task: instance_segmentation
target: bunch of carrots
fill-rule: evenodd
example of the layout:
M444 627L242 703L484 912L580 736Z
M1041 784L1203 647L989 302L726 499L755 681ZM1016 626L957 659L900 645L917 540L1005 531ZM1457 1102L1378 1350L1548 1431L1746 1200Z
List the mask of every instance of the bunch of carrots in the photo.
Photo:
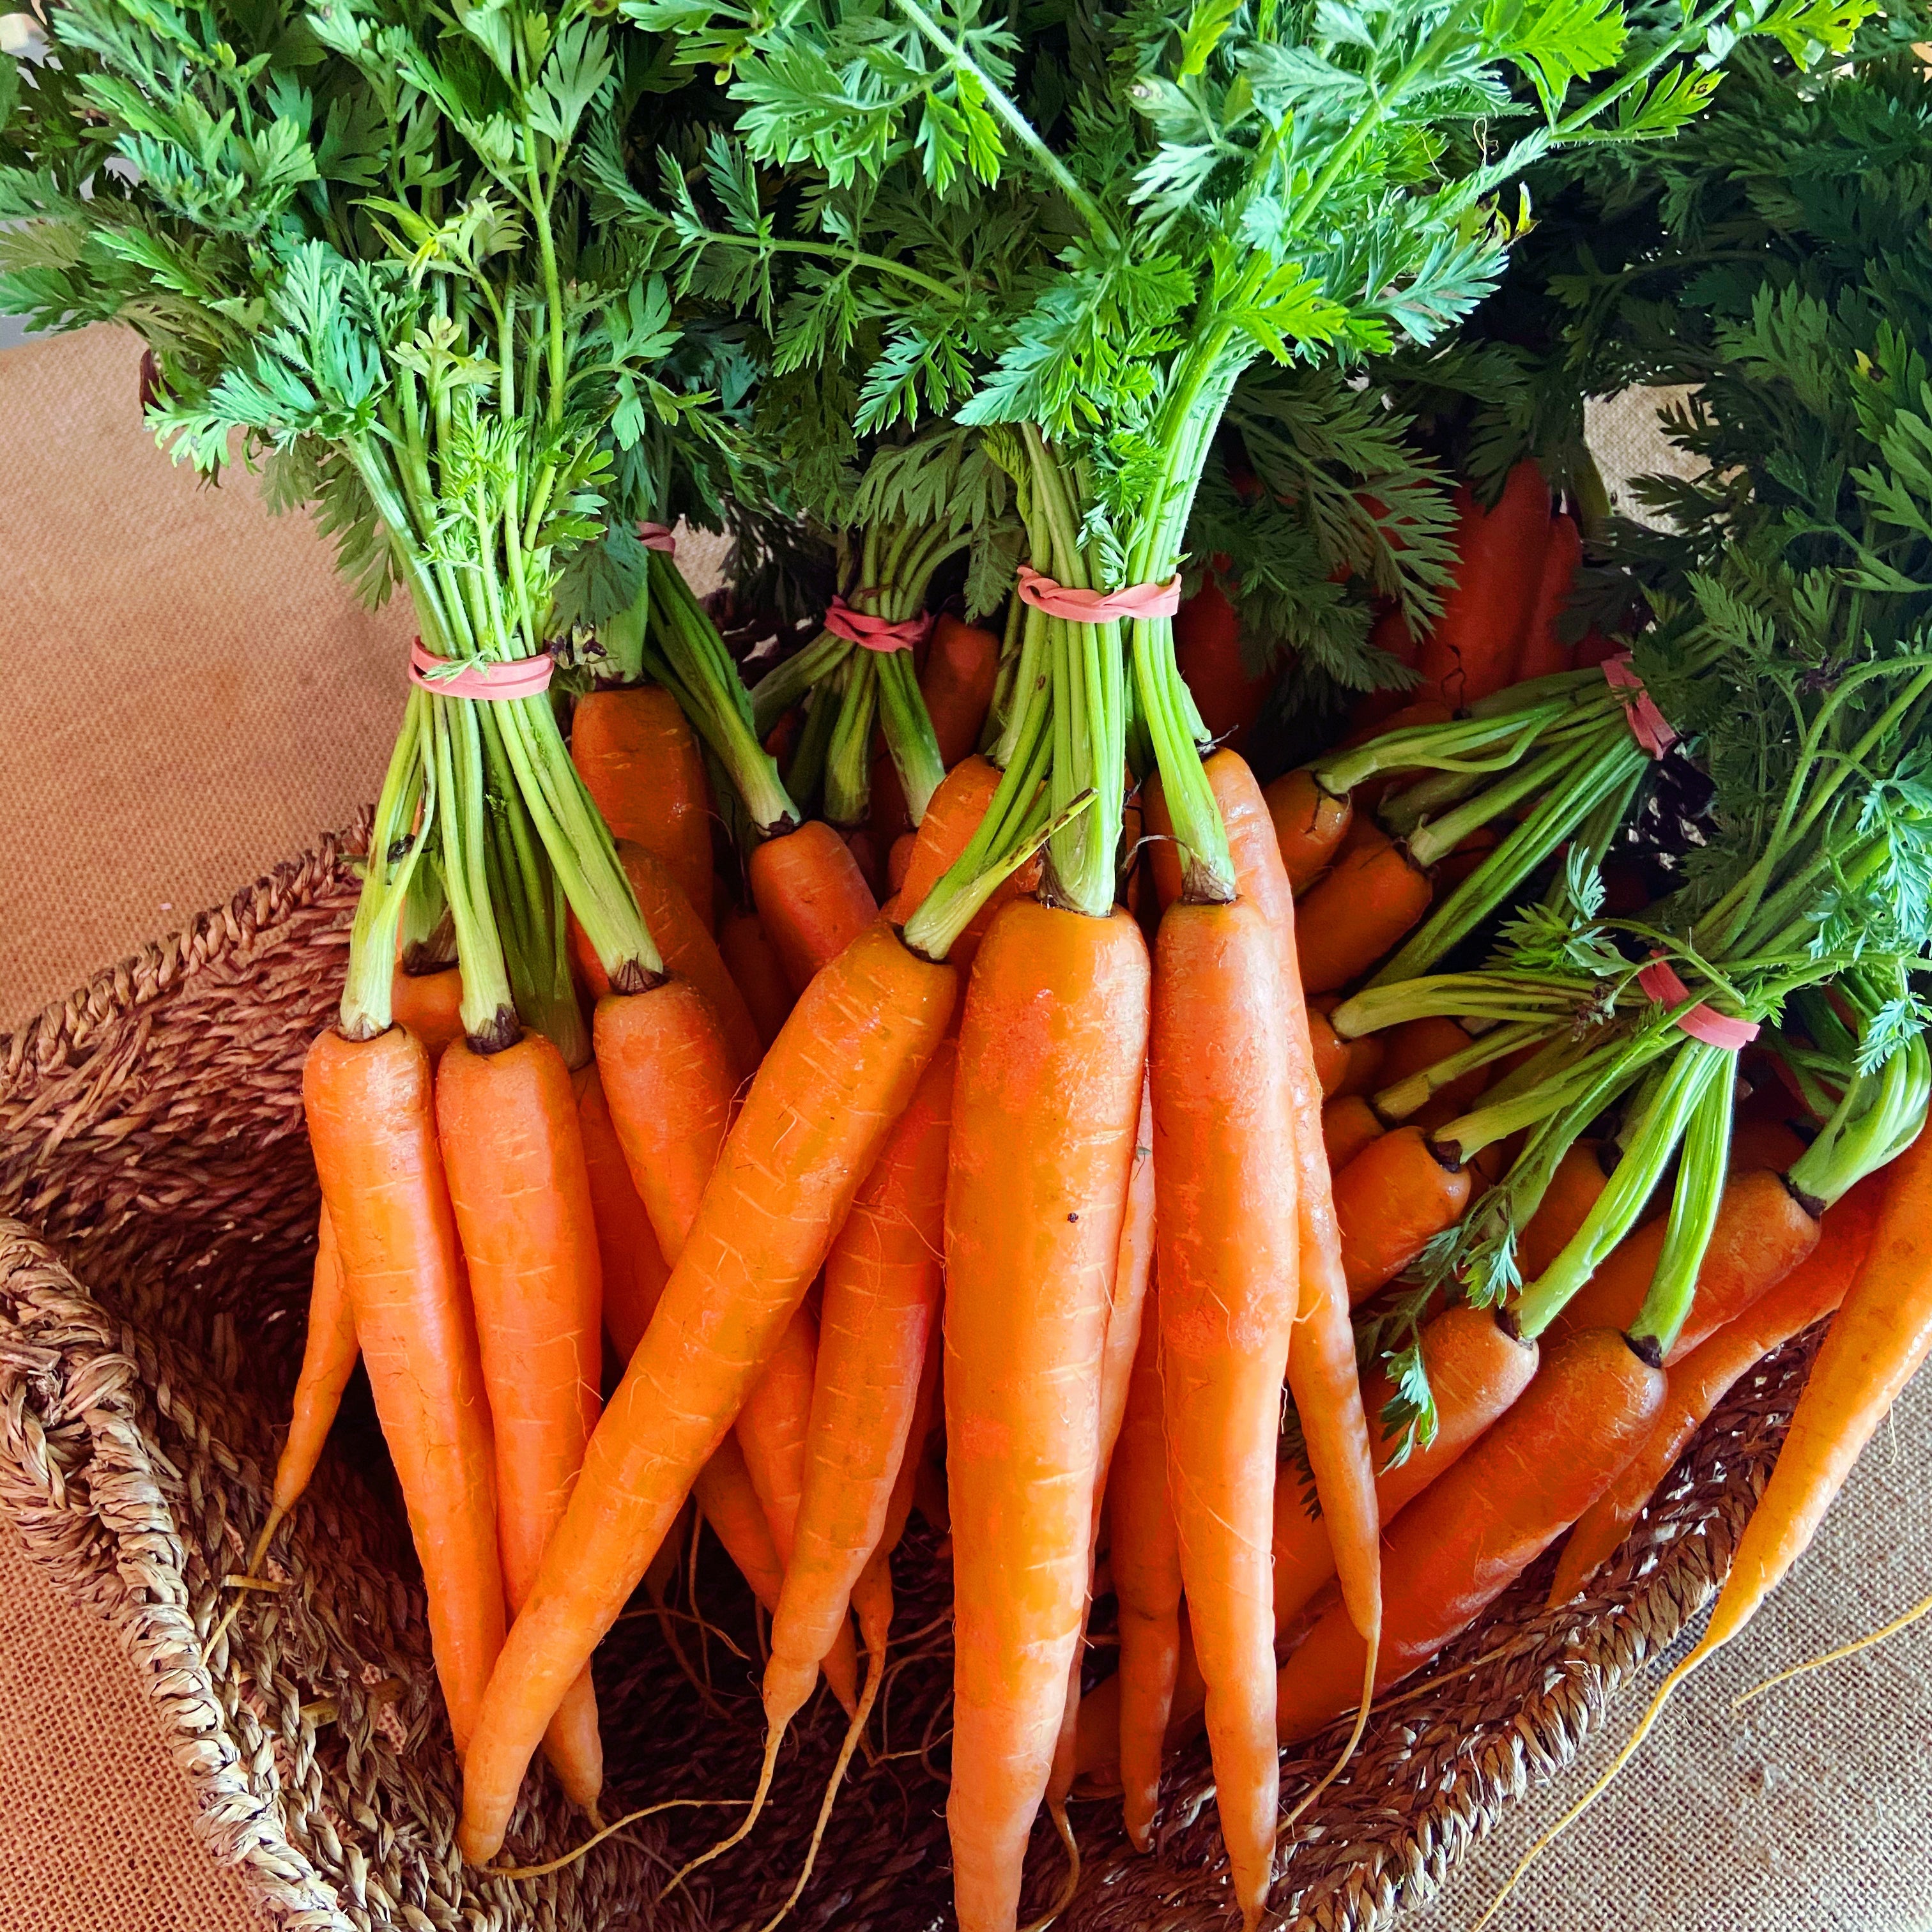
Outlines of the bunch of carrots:
M1267 1911L1282 1826L1279 1745L1340 1726L1338 1770L1377 1698L1424 1664L1568 1532L1556 1589L1571 1592L1618 1545L1684 1442L1740 1374L1843 1302L1738 1592L1767 1589L1924 1352L1932 1276L1917 1232L1928 1053L1910 988L1929 936L1919 915L1887 909L1919 864L1924 802L1873 774L1917 769L1932 670L1908 644L1808 682L1735 617L1742 591L1660 599L1634 658L1618 639L1566 640L1582 550L1541 470L1520 462L1492 500L1444 484L1425 531L1414 477L1309 460L1341 560L1312 593L1331 684L1355 697L1350 733L1265 787L1232 742L1254 727L1270 682L1238 648L1240 590L1265 561L1217 550L1202 520L1204 482L1256 482L1223 430L1250 364L1324 362L1345 419L1352 367L1468 316L1517 238L1477 215L1514 172L1583 136L1649 140L1702 104L1668 76L1742 36L1844 52L1864 10L1802 0L1628 23L1615 0L1478 14L1399 3L1348 32L1270 8L1104 9L1079 31L875 0L777 17L708 0L469 10L332 0L238 62L212 11L177 31L116 0L75 0L25 98L26 174L1 210L38 236L59 318L119 304L161 335L155 426L206 469L226 461L230 436L321 505L346 564L416 608L414 690L376 812L338 1024L315 1042L304 1100L322 1184L308 1349L255 1552L266 1559L364 1364L422 1561L437 1672L462 1772L466 1858L499 1861L540 1750L587 1821L579 1856L624 1822L602 1819L602 1751L590 1664L639 1586L658 1597L688 1507L710 1526L768 1616L764 1753L741 1816L674 1882L757 1830L784 1736L822 1677L849 1715L811 1849L776 1920L809 1882L820 1836L886 1670L892 1557L934 1456L950 1527L955 1677L947 1823L964 1932L1011 1932L1029 1838L1043 1813L1067 1848L1066 1900L1080 1880L1074 1790L1120 1791L1126 1826L1145 1846L1167 1750L1204 1728L1234 1904L1253 1927ZM777 550L802 536L836 559L817 632L748 683L682 572L664 519L728 520ZM1732 872L1605 910L1612 872L1661 771L1736 769L1746 732L1786 703L1796 724L1756 749L1772 808L1728 834ZM1117 1606L1119 1669L1085 1694L1097 1600ZM1473 136L1506 95L1534 134L1500 157ZM269 209L273 245L236 246L237 206Z

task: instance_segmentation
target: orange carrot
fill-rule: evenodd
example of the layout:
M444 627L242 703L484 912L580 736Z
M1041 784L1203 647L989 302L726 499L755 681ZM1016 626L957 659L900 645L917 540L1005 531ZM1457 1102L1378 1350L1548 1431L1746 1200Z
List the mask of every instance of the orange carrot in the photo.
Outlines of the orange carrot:
M1665 1403L1649 1438L1573 1530L1559 1559L1550 1600L1552 1606L1568 1601L1620 1545L1687 1444L1733 1384L1772 1350L1838 1308L1870 1250L1885 1184L1882 1170L1862 1180L1822 1217L1820 1244L1782 1282L1668 1369Z
M1162 1746L1173 1700L1180 1650L1180 1606L1182 1590L1178 1535L1169 1497L1159 1357L1158 1286L1150 1287L1124 1420L1110 1474L1108 1492L1113 1578L1119 1606L1120 1666L1114 1682L1118 1714L1117 1743L1126 1831L1138 1850L1150 1850L1152 1820L1158 1802ZM1088 1730L1090 1712L1082 1709L1080 1727Z
M746 1400L734 1430L747 1473L770 1532L772 1544L783 1573L790 1575L794 1563L796 1526L807 1468L807 1445L817 1370L819 1325L809 1306L795 1310L771 1359ZM815 1682L821 1659L828 1683L849 1713L856 1702L856 1659L851 1630L842 1610L820 1658L812 1658L800 1701Z
M593 1060L574 1073L579 1121L598 1246L603 1287L603 1323L620 1360L628 1361L652 1316L670 1272L644 1203L633 1182Z
M1444 1311L1424 1327L1419 1338L1439 1418L1436 1436L1398 1462L1391 1460L1398 1443L1377 1425L1378 1471L1375 1486L1380 1520L1385 1525L1460 1459L1526 1388L1538 1365L1538 1346L1514 1340L1488 1312L1459 1306ZM1335 1575L1334 1556L1326 1522L1309 1511L1297 1470L1285 1466L1276 1480L1274 1508L1274 1616L1277 1641L1293 1641L1298 1620ZM1184 1643L1174 1672L1172 1700L1166 1723L1166 1742L1171 1747L1196 1732L1205 1694L1190 1647ZM1393 1391L1385 1371L1378 1370L1364 1390L1364 1408L1379 1418ZM1082 1769L1104 1780L1111 1758L1097 1735L1082 1750ZM1121 1626L1121 1769L1124 1783L1127 1628L1124 1599Z
M1468 1168L1445 1166L1420 1129L1403 1126L1370 1143L1334 1181L1335 1210L1340 1231L1342 1263L1352 1303L1358 1303L1388 1284L1416 1259L1429 1240L1456 1222L1467 1203L1472 1184Z
M720 1024L739 1081L748 1080L762 1055L764 1044L746 1001L707 922L700 918L666 862L657 854L634 842L620 841L616 850L649 931L658 948L667 973L690 984L710 1004ZM571 936L579 969L593 1000L609 992L609 981L581 928L572 920Z
M760 922L794 995L802 994L816 974L872 923L877 911L876 901L855 859L836 830L815 820L757 845L748 865L752 890Z
M975 751L994 695L1001 652L1000 638L986 629L964 623L943 612L936 620L926 662L920 670L919 683L932 724L943 766L949 770Z
M769 1614L776 1610L781 1594L784 1571L734 1434L726 1434L694 1480L692 1494L700 1511L757 1598Z
M1175 904L1163 915L1156 953L1149 1058L1154 1105L1162 1379L1170 1485L1195 1648L1208 1688L1207 1715L1223 1837L1228 1847L1235 1902L1250 1930L1260 1923L1272 1874L1278 1781L1272 1708L1273 1621L1268 1524L1283 1388L1298 1297L1298 1250L1288 1055L1273 928L1251 900L1223 905Z
M572 719L570 752L585 785L615 838L634 842L655 853L668 866L690 905L708 932L712 926L712 806L708 779L696 738L671 693L653 686L596 691L578 700Z
M350 1299L326 1202L320 1208L304 1356L292 1402L290 1430L278 1460L268 1520L257 1542L250 1570L256 1567L275 1531L304 1493L313 1475L359 1353Z
M465 1764L462 1850L478 1863L495 1856L532 1750L565 1692L613 1622L770 1357L947 1026L956 994L954 969L919 958L883 923L864 933L810 985L760 1070L732 1129L655 1316L586 1450L584 1470L490 1684Z
M739 1079L718 1022L710 1005L689 985L674 979L640 994L607 994L598 1002L592 1025L598 1066L610 1115L638 1194L644 1202L664 1258L674 1270L730 1122Z
M1308 1016L1312 1056L1316 1076L1324 1097L1339 1095L1346 1082L1352 1090L1360 1091L1349 1079L1354 1046L1366 1042L1345 1042L1338 1037L1326 1014L1310 1008Z
M1579 1230L1606 1184L1606 1176L1598 1142L1580 1140L1564 1152L1536 1210L1519 1237L1516 1254L1517 1268L1523 1282L1534 1282L1544 1272Z
M1664 1398L1664 1373L1640 1358L1622 1334L1597 1329L1546 1346L1530 1386L1475 1444L1395 1519L1384 1540L1385 1612L1375 1685L1378 1694L1419 1668L1468 1625L1592 1502L1648 1432ZM1278 1722L1283 1741L1294 1742L1316 1732L1358 1702L1364 1661L1364 1643L1340 1604L1325 1613L1278 1674Z
M1400 848L1372 826L1364 841L1346 854L1306 896L1298 917L1298 956L1303 986L1310 994L1335 991L1354 980L1384 957L1421 918L1431 902L1430 882Z
M1298 896L1306 893L1328 870L1351 826L1354 808L1348 796L1337 796L1323 788L1310 771L1301 770L1286 773L1265 788L1264 793L1292 890Z
M991 804L1002 775L988 760L976 754L954 766L934 794L916 835L898 898L896 919L902 922L915 913L941 877L964 852ZM1041 862L1035 857L1001 883L953 945L950 956L963 973L968 972L993 919L1004 904L1033 893L1040 882Z
M1288 1382L1324 1516L1334 1542L1340 1588L1348 1612L1372 1654L1378 1648L1382 1616L1379 1526L1368 1424L1363 1409L1338 1216L1321 1138L1321 1094L1310 1041L1307 1008L1297 967L1298 912L1262 795L1246 765L1232 753L1217 753L1205 764L1226 828L1239 890L1264 910L1275 933L1278 980L1287 1029L1289 1090L1298 1218L1300 1286L1297 1336L1288 1360Z
M1690 1312L1666 1362L1673 1364L1771 1289L1811 1252L1819 1240L1820 1224L1778 1174L1759 1170L1732 1174L1725 1184L1715 1223L1700 1270ZM1552 1336L1600 1326L1628 1329L1636 1320L1649 1288L1663 1245L1669 1216L1663 1214L1635 1230L1621 1242L1551 1324Z
M398 966L392 981L392 1012L394 1023L405 1027L423 1041L434 1068L450 1044L463 1036L464 1030L460 1010L463 989L460 968L451 965L428 974L412 974Z
M1550 526L1536 590L1515 663L1512 680L1518 682L1559 673L1570 668L1570 651L1558 635L1558 626L1582 562L1582 538L1576 521L1566 514L1558 513Z
M782 1030L796 998L756 912L734 909L726 912L718 938L720 952L752 1018L761 1047L767 1050Z
M1172 622L1176 664L1192 694L1210 739L1242 749L1274 680L1272 670L1256 674L1248 669L1242 654L1238 614L1210 569L1196 595L1184 603Z
M598 1410L602 1286L598 1248L577 1103L570 1074L558 1050L544 1035L528 1030L515 1045L486 1056L459 1040L444 1055L436 1078L436 1114L446 1175L466 1262L494 1439L499 1541L506 1596L512 1616L522 1605L578 1468ZM571 1798L586 1808L594 1805L603 1778L596 1700L586 1669L573 1686L546 1734L546 1750Z
M1542 560L1552 526L1549 489L1534 462L1525 460L1511 469L1498 502L1487 511L1478 506L1466 487L1459 488L1455 499L1460 515L1455 579L1436 623L1422 646L1417 666L1426 690L1432 690L1452 706L1464 706L1492 694L1510 681L1542 576Z
M764 1682L768 1760L815 1682L820 1661L850 1628L846 1614L856 1584L883 1536L908 1451L940 1294L946 1158L955 1054L950 1041L936 1052L826 1258L816 1380L808 1390L808 1427L794 1534Z
M1384 1035L1385 1052L1376 1076L1378 1094L1443 1060L1470 1048L1472 1036L1453 1018L1432 1016L1408 1022L1388 1029ZM1487 1086L1493 1070L1487 1066L1474 1068L1436 1091L1422 1108L1402 1116L1406 1123L1428 1130L1461 1114Z
M1340 1174L1358 1153L1384 1132L1384 1125L1366 1102L1357 1095L1340 1096L1325 1104L1322 1114L1324 1150L1332 1175Z
M1096 1565L1101 1546L1108 1472L1124 1420L1144 1322L1145 1300L1155 1247L1155 1178L1154 1168L1151 1085L1144 1083L1133 1164L1114 1271L1100 1379L1099 1424L1091 1542ZM1065 1805L1078 1772L1078 1720L1086 1642L1083 1619L1082 1638L1070 1670L1067 1699L1047 1793L1049 1803Z
M955 1724L949 1818L961 1932L1012 1932L1028 1835L1051 1771L1087 1594L1101 1363L1138 1116L1148 1013L1148 962L1140 930L1122 910L1103 920L1022 900L1004 907L989 929L972 976L960 1039L948 1190L944 1380L955 1582Z
M892 894L897 895L904 886L916 842L916 834L907 831L895 839L888 853L887 868L887 882Z
M332 1028L316 1041L304 1066L304 1101L308 1125L378 1414L403 1492L425 1582L431 1645L459 1757L472 1743L488 1681L504 1640L505 1615L488 1406L436 1135L428 1052L415 1035L395 1027L373 1040L350 1042ZM584 1661L578 1659L530 1741L532 1748Z

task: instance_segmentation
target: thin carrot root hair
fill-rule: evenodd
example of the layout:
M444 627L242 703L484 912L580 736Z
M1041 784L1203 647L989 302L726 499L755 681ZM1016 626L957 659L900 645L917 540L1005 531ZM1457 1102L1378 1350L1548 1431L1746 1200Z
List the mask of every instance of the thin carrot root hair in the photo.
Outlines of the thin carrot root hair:
M768 1736L758 1783L743 1822L734 1830L677 1870L658 1897L660 1904L680 1888L691 1874L734 1848L746 1838L755 1826L769 1793L774 1774L777 1756L786 1733L785 1727L772 1726Z
M1531 1846L1471 1930L1484 1932L1533 1864L1556 1839L1588 1810L1616 1779L1645 1740L1667 1702L1680 1684L1720 1646L1706 1636L1665 1678L1630 1736L1602 1774L1575 1804Z
M1886 1625L1846 1644L1777 1673L1735 1699L1731 1707L1733 1712L1768 1690L1802 1675L1848 1658L1890 1638L1932 1612L1932 1596L1929 1596Z
M700 1612L674 1609L664 1604L622 1612L617 1620L620 1622L650 1617L661 1622L666 1619L694 1624L720 1642L734 1656L749 1664L749 1654L721 1627L712 1622Z
M224 1587L238 1592L216 1624L202 1651L202 1663L208 1662L236 1620L250 1590L278 1591L281 1586L260 1576L262 1563L272 1538L286 1519L286 1513L279 1504L272 1508L251 1551L244 1572L224 1578Z
M812 1876L816 1860L838 1795L855 1750L866 1732L884 1673L886 1646L880 1643L868 1647L867 1676L824 1794L801 1870L789 1894L776 1912L760 1928L760 1932L772 1932L794 1910Z
M1064 1799L1057 1798L1048 1801L1048 1813L1068 1856L1069 1870L1058 1894L1045 1913L1022 1929L1020 1932L1045 1932L1071 1902L1078 1887L1082 1865L1078 1843L1068 1816Z
M661 1801L628 1814L598 1829L582 1844L554 1859L534 1865L516 1867L491 1866L484 1869L490 1877L518 1880L543 1877L575 1864L602 1842L637 1822L671 1808L725 1806L742 1802L736 1800L680 1798Z
M1378 1660L1380 1630L1378 1625L1376 1637L1367 1645L1362 1694L1354 1724L1339 1756L1326 1773L1313 1784L1282 1820L1276 1832L1276 1844L1341 1774L1360 1744L1373 1705L1375 1679Z

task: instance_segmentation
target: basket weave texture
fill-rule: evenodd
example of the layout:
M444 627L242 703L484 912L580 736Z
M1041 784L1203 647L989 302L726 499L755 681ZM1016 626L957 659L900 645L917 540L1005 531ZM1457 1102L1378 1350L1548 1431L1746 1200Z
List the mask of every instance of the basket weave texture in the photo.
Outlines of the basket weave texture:
M694 1932L761 1926L790 1886L843 1720L823 1695L795 1728L766 1817L749 1844L665 1898L674 1864L716 1836L728 1810L674 1808L630 1828L560 1874L515 1883L465 1870L453 1846L458 1775L430 1661L419 1578L367 1397L351 1400L313 1487L274 1551L274 1592L251 1594L224 1636L215 1634L262 1518L300 1353L317 1196L300 1112L302 1057L333 1015L356 891L356 835L328 840L0 1042L0 1492L31 1550L73 1596L116 1620L200 1804L199 1828L214 1855L238 1863L276 1920L315 1932L579 1932L635 1927ZM1514 1797L1566 1765L1619 1682L1668 1642L1716 1588L1774 1455L1816 1337L1788 1346L1733 1390L1588 1599L1549 1612L1546 1559L1408 1691L1375 1716L1355 1761L1285 1842L1274 1904L1291 1926L1366 1932L1431 1884ZM943 1773L950 1654L944 1561L916 1526L895 1562L900 1602L879 1760L855 1763L796 1925L909 1932L950 1922ZM742 1800L755 1773L759 1721L748 1596L712 1548L675 1614L627 1616L596 1659L612 1814L668 1800ZM1075 1806L1085 1868L1067 1932L1137 1932L1231 1924L1204 1745L1171 1769L1156 1854L1131 1852L1112 1800ZM530 1780L508 1847L524 1863L556 1856L585 1834L545 1774ZM1059 1886L1061 1857L1044 1824L1036 1834L1028 1898L1043 1905ZM1333 1737L1283 1763L1283 1798L1292 1804L1333 1756Z

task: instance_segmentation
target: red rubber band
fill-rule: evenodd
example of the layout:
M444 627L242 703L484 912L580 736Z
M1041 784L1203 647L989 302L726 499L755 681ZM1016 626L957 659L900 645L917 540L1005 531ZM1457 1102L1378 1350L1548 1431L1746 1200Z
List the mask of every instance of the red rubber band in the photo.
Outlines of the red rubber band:
M1633 694L1624 701L1625 716L1630 729L1642 748L1654 759L1663 758L1678 742L1678 736L1648 694L1642 679L1634 668L1630 653L1626 652L1604 660L1601 667L1607 682L1614 688Z
M408 674L410 682L440 696L501 702L539 694L548 688L555 666L548 652L529 658L503 662L442 658L428 651L418 638L412 641Z
M1165 584L1145 584L1108 592L1065 586L1022 564L1018 570L1018 592L1022 602L1050 616L1076 622L1098 624L1125 619L1148 620L1174 616L1180 608L1181 580L1178 573Z
M637 533L642 544L647 549L674 556L676 547L674 535L670 527L646 520L639 524Z
M842 596L835 594L824 615L824 628L832 634L871 651L885 653L914 648L925 639L935 620L927 613L902 620L888 620L854 609Z
M1756 1024L1720 1014L1702 1002L1676 1018L1675 1024L1690 1036L1712 1046L1732 1052L1738 1051L1755 1039L1760 1029ZM1637 975L1637 984L1648 998L1661 1005L1674 1005L1688 998L1688 989L1670 963L1656 956Z

